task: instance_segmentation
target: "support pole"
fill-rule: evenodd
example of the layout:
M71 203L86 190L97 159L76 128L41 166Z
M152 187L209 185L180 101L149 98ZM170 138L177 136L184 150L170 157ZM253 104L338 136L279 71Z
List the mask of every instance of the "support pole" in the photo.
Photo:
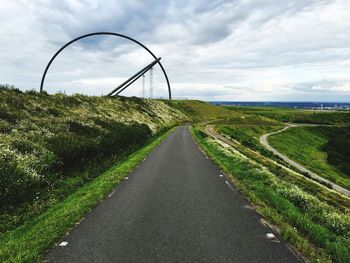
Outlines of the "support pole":
M153 68L150 68L150 97L152 100L153 96Z
M147 69L147 70L152 67L157 63L159 62L161 58L159 56L159 58L155 60L139 71L132 76L108 94L107 95L107 96L111 96L117 91L121 89L136 77L140 75L143 71Z
M142 97L145 98L145 75L142 75Z
M142 72L140 72L137 76L136 75L132 81L131 81L121 89L117 91L114 95L117 95L123 91L132 84L138 79L142 76L149 70L151 69L151 66L147 66L149 67L144 68Z

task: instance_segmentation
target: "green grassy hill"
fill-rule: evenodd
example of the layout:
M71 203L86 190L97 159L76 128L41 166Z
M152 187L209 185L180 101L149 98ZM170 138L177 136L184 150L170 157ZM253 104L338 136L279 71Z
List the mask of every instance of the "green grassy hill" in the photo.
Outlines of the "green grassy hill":
M169 104L185 113L190 118L191 122L207 122L216 120L222 118L229 118L238 115L222 107L215 106L208 103L205 103L201 101L191 100L180 100L178 101L168 101Z
M318 127L302 127L292 128L280 133L271 136L269 139L270 144L284 154L318 174L338 184L350 189L350 127L326 127L320 126Z
M181 122L187 121L188 117L181 111L173 107L165 101L118 97L91 97L79 95L69 96L61 94L51 95L28 92L24 93L15 89L9 89L2 87L0 91L0 206L1 210L0 221L0 233L18 225L60 200L86 182L91 180L124 156L145 144L151 137Z
M306 123L338 125L350 125L350 115L348 112L338 111L318 111L299 109L288 108L278 107L269 107L265 106L255 107L230 106L226 106L225 108L232 111L243 114L250 115L258 115L262 116L282 122Z
M216 106L202 101L188 100L172 101L168 102L169 104L183 112L187 115L192 123L204 124L221 125L268 125L272 126L277 125L283 125L279 121L272 119L259 115L246 113L242 111L233 111L226 107Z

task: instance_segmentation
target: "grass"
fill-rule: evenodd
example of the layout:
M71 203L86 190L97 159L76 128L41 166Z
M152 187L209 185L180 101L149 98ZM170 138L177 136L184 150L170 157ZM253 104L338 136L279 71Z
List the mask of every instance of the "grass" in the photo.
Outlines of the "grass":
M258 206L258 211L272 222L278 226L283 237L288 241L299 251L313 262L350 262L350 221L349 214L317 198L288 180L271 173L258 164L241 157L228 149L225 149L198 129L192 129L192 133L197 141L208 154L231 178L238 187L247 195L250 200Z
M144 145L150 138L163 130L173 126L182 121L188 119L185 114L161 100L147 100L135 98L113 97L99 97L78 95L70 96L62 94L50 95L31 91L23 92L13 88L0 87L0 234L10 230L37 216L51 206L56 204L83 184L90 181L125 155Z
M281 133L276 134L269 136L269 143L275 148L292 159L319 175L350 190L350 144L349 140L350 136L350 128L338 127L323 127L301 127L291 128Z
M43 252L54 244L68 229L72 227L90 210L99 202L103 200L110 191L146 157L171 131L169 131L154 139L146 146L127 157L124 161L119 162L107 171L92 181L79 188L60 203L53 206L37 218L12 231L10 231L0 237L0 262L39 262Z
M273 126L267 125L257 125L253 124L248 126L230 125L216 125L216 129L219 131L224 133L230 136L243 144L248 145L253 144L251 145L257 146L256 142L257 143L259 143L259 138L264 134L282 129L284 127L281 125L277 125Z
M272 131L276 127L249 127L215 126L216 130L234 139L230 142L234 144L234 148L250 159L260 164L278 177L282 178L299 187L323 201L343 211L350 211L350 199L343 196L322 186L322 185L329 186L322 183L318 184L313 181L307 180L301 175L297 174L291 170L287 163L277 158L269 152L267 154L263 151L259 151L261 146L257 139L265 132ZM254 143L244 144L243 140L247 138ZM238 140L241 144L235 142L234 140ZM236 133L236 128L240 132ZM227 129L219 129L225 127ZM242 135L241 137L235 134Z
M276 120L255 114L247 114L240 111L234 111L229 108L225 107L217 106L207 103L201 101L191 100L180 100L176 101L166 101L167 104L177 109L185 114L188 118L191 123L200 124L225 125L264 125L269 126L283 125L282 123Z
M227 106L224 107L237 113L245 114L250 115L250 114L263 116L267 118L273 119L280 122L308 123L320 124L343 125L350 125L350 116L349 112L335 111L316 111L312 110L296 109L280 107L263 107L265 106L257 107L228 106Z
M264 125L252 125L248 126L228 125L216 125L215 128L219 133L222 133L239 142L243 145L251 149L260 153L265 156L285 164L279 157L274 155L273 153L269 151L262 145L261 145L259 140L260 136L266 133L275 131L279 130L283 127L281 124L276 126Z
M223 118L233 118L239 115L222 107L215 106L211 104L200 101L190 100L179 100L177 101L168 101L167 103L173 107L183 112L188 116L189 116L189 120L193 123L197 123L213 121Z

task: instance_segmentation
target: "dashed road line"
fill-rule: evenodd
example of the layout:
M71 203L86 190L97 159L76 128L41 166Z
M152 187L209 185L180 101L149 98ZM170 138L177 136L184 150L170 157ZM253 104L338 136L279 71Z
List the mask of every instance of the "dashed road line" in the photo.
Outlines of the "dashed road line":
M225 182L229 187L232 191L235 191L231 185L228 181L225 181Z
M60 247L64 247L68 245L68 242L66 241L64 241L59 244Z

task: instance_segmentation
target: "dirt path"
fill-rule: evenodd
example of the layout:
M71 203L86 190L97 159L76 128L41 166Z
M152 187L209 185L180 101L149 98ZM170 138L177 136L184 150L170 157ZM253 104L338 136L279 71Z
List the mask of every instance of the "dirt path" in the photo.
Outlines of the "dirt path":
M262 135L260 138L260 142L264 147L278 156L286 162L293 166L302 172L307 173L309 174L311 178L316 179L316 180L326 182L326 183L331 185L333 189L349 197L350 197L350 191L324 178L311 171L298 163L292 160L278 151L274 148L268 143L268 137L271 135L279 133L293 127L306 126L324 126L324 125L302 124L287 124L289 125L280 130Z

